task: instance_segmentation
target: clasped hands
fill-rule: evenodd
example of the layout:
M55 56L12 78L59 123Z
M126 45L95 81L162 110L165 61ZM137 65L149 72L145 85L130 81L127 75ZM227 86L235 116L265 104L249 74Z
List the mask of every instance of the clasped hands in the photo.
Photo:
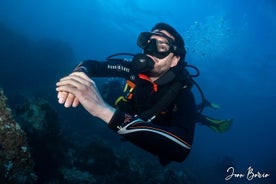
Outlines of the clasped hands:
M75 72L65 77L61 78L59 82L56 83L56 88L58 100L59 103L64 105L67 108L72 107L76 107L80 104L92 115L101 119L108 123L112 117L115 111L116 110L105 102L100 94L94 81L88 77L85 73L81 72Z

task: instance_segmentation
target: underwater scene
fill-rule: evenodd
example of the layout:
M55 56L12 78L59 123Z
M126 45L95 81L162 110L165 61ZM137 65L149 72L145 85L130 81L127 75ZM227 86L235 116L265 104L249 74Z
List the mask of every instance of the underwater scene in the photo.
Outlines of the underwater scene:
M53 0L42 1L30 0L0 0L0 183L7 184L95 184L206 184L214 183L219 184L229 183L270 184L276 183L276 82L276 2L272 0L257 1L219 0L173 0L169 1L161 0ZM111 55L119 53L141 54L142 50L137 44L138 35L142 32L150 32L153 26L160 22L169 23L183 36L187 53L185 61L199 69L200 75L194 79L199 86L192 89L197 103L201 103L203 94L211 103L213 108L204 108L203 114L220 119L229 120L230 124L222 130L217 127L209 127L196 123L192 148L187 158L182 162L171 162L165 166L161 164L156 156L134 145L114 132L101 120L91 115L82 106L67 108L58 103L56 84L62 77L69 75L80 62L89 59L104 61ZM97 77L93 78L104 100L112 106L120 95L126 80L119 78ZM129 59L129 55L118 56ZM191 68L191 73L197 72Z

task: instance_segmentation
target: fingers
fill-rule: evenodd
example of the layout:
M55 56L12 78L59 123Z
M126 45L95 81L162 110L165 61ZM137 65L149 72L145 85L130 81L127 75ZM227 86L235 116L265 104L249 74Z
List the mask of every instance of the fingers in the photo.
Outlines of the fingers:
M59 103L62 104L65 102L68 94L67 92L58 92L57 96L58 100Z
M58 91L58 101L60 104L64 104L65 107L76 107L80 104L79 99L75 96L81 91L85 90L89 88L91 89L91 87L95 85L94 81L91 80L87 75L82 72L74 72L68 76L64 77L56 84L57 86L56 90Z
M77 107L79 104L80 103L78 99L75 97L72 105L73 107Z
M82 72L75 72L71 74L70 75L63 78L56 84L57 86L58 96L57 94L58 101L60 104L64 104L65 107L69 107L71 106L76 107L79 105L79 101L75 96L75 95L67 91L62 91L61 87L59 86L70 85L78 88L82 85L80 84L89 85L87 86L91 85L91 80L87 75ZM63 90L65 90L64 88Z
M57 99L58 97L58 101L60 104L64 104L65 107L71 107L69 106L77 107L79 103L79 102L76 97L73 94L63 91L59 92L58 91Z
M81 89L83 87L90 87L94 85L94 81L93 81L84 74L85 75L75 75L74 73L61 79L60 80L60 81L56 83L58 84L56 84L58 88L65 85L69 85L78 89ZM77 73L76 71L75 73ZM79 71L78 73L80 73Z
M87 75L82 72L75 72L67 76L62 78L61 80L60 78L60 82L62 82L70 80L75 80L75 81L80 83L84 85L90 85L91 83L92 82L93 82Z
M67 108L72 106L74 101L75 97L72 93L69 93L64 104L65 107Z
M91 80L85 73L81 72L75 72L69 75L72 76L78 76L88 81L92 81Z

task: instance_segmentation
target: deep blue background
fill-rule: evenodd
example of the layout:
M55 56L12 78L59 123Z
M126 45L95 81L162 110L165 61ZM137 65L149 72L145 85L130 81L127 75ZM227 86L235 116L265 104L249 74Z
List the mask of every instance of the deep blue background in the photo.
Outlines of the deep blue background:
M209 100L217 103L222 107L220 111L209 110L204 113L217 117L226 118L233 117L235 120L233 126L229 132L222 134L218 134L203 126L197 126L193 150L187 162L203 172L209 173L204 169L226 155L233 157L237 166L237 171L244 172L250 165L257 171L269 173L275 176L276 151L275 147L276 123L276 87L275 83L276 73L276 3L272 0L266 0L262 1L254 0L249 1L231 0L220 1L216 0L196 0L192 1L182 0L173 0L169 1L161 0L113 0L49 0L45 1L29 0L0 0L0 22L35 41L45 38L61 40L70 44L74 51L76 64L83 59L103 59L111 54L119 52L131 52L135 53L140 51L136 44L137 35L142 31L148 31L156 22L167 22L176 28L184 37L188 53L186 59L189 63L197 66L201 71L201 76L197 79ZM54 84L52 91L56 90ZM61 71L62 76L66 71Z

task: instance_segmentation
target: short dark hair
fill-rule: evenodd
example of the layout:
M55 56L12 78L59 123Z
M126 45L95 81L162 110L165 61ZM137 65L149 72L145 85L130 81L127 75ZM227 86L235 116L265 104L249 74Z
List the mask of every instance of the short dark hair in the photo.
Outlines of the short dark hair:
M186 52L185 48L185 44L183 39L182 37L173 27L166 23L157 23L152 29L151 31L158 30L164 30L168 32L170 34L175 38L175 41L174 42L176 47L179 49L183 50L184 51L180 54L179 54L184 60L185 58Z

